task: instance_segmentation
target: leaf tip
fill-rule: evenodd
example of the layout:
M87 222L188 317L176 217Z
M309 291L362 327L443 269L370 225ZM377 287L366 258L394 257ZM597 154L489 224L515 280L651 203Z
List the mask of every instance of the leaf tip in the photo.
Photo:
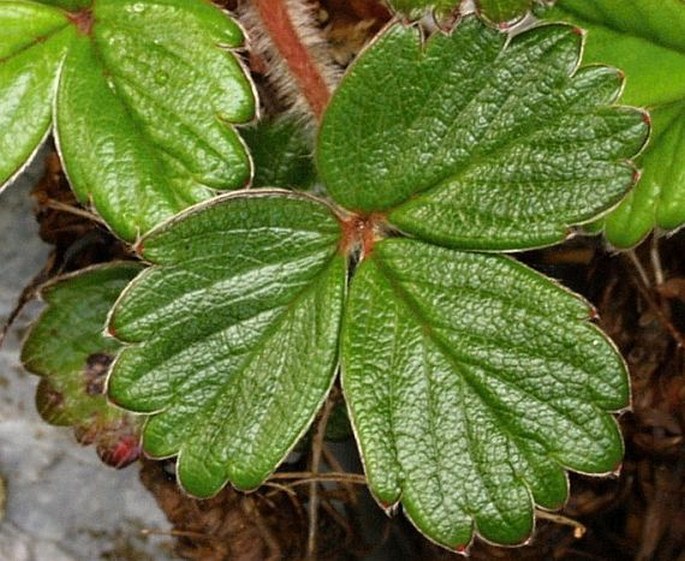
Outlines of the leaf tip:
M112 321L109 321L104 329L104 333L105 337L114 339L118 339L116 328L114 326Z

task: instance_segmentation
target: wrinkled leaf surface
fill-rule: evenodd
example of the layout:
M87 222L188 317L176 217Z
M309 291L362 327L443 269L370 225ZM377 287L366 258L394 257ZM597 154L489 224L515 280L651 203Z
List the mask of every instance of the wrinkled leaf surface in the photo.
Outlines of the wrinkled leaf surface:
M637 162L643 169L643 175L638 185L606 220L606 237L617 247L626 248L635 245L655 227L674 229L685 223L685 3L681 0L599 0L592 2L581 0L560 0L554 9L544 14L546 18L573 21L589 31L583 61L612 64L622 69L626 75L626 85L623 100L628 103L646 106L653 117L653 133L645 153Z
M143 240L142 256L155 265L132 283L114 309L110 329L122 340L133 344L123 351L114 365L109 387L110 397L126 408L152 414L144 430L144 448L155 457L178 455L178 469L181 485L194 496L213 496L228 480L241 489L256 488L274 470L310 424L330 388L336 371L337 343L345 281L345 260L339 253L340 224L328 207L313 199L284 192L253 192L212 201L157 229Z
M585 222L618 202L634 182L636 173L628 159L639 151L649 131L644 113L631 108L610 106L619 96L622 80L617 70L598 66L577 69L582 39L577 29L566 25L546 25L522 33L506 44L506 34L490 29L473 18L464 21L451 35L437 34L422 45L417 29L395 26L358 60L343 81L324 118L316 157L320 175L334 199L345 207L363 212L384 211L402 231L441 244L470 249L507 250L542 246L563 240L572 225Z
M534 504L551 509L562 507L569 491L564 468L589 473L606 473L616 469L622 458L622 443L616 422L608 412L627 406L629 393L625 368L617 351L590 322L590 305L533 271L505 257L459 252L409 240L386 240L378 243L371 257L359 267L351 285L342 338L342 382L370 485L378 501L387 508L400 502L418 528L436 542L451 548L466 547L474 530L488 540L503 544L522 543L532 531Z

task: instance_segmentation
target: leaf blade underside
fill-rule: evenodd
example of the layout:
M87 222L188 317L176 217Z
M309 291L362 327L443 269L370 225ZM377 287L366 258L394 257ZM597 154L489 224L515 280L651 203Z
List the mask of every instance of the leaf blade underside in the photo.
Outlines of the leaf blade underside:
M609 473L619 466L623 446L616 422L609 413L627 406L629 393L625 367L617 351L589 321L589 305L528 268L505 257L459 252L407 240L386 240L377 244L371 257L360 266L352 282L343 328L341 354L343 387L372 491L381 504L388 507L400 502L416 526L430 538L451 549L468 546L474 529L485 539L502 544L522 543L533 528L533 503L552 509L561 507L568 493L564 468L590 473Z
M244 490L256 487L275 469L309 425L332 385L337 365L337 340L345 282L345 259L337 252L341 230L337 219L326 206L310 198L282 192L256 191L212 201L162 227L144 240L143 257L157 264L135 281L114 309L110 324L117 337L133 344L123 351L114 365L109 387L110 396L125 407L152 414L144 433L144 447L153 457L177 455L180 484L192 495L213 496L227 481Z
M635 180L635 171L627 159L641 149L649 129L643 112L629 108L612 106L621 90L621 73L606 67L577 68L582 40L577 29L562 25L544 25L525 32L507 42L506 35L488 28L473 17L462 22L450 35L437 34L421 45L417 29L394 26L361 56L345 77L325 114L318 140L317 166L332 197L344 207L364 212L388 212L390 222L404 232L440 244L466 249L515 250L553 244L566 238L572 225L587 221L618 202Z

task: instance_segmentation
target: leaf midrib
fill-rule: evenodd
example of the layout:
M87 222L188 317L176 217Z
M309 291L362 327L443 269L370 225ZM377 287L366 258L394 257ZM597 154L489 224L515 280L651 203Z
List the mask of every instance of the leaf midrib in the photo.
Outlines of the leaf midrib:
M425 316L419 304L401 285L400 281L396 280L391 269L386 265L382 263L382 259L376 259L375 264L397 296L400 301L404 302L418 323L424 328L425 332L459 373L464 382L468 384L474 394L478 396L489 411L495 411L495 417L500 418L496 412L498 408L487 402L480 390L480 383L469 375L460 366L459 360L463 361L466 366L475 366L492 372L490 365L484 364L470 356L455 352L448 342L435 332L430 322ZM518 390L531 395L539 402L559 413L562 417L567 418L567 414L559 409L552 403L548 403L536 394L522 390ZM504 432L511 434L506 429L506 423L500 423L499 428ZM571 418L571 422L582 430L583 427L575 419ZM497 377L500 382L506 385L511 385L510 381ZM537 441L540 445L547 449L544 443ZM593 408L598 410L597 406L593 403Z

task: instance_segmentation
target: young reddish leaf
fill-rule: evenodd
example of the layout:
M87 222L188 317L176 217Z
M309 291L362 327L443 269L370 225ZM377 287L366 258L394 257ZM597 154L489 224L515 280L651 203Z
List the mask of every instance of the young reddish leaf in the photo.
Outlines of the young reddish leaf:
M564 25L544 25L511 38L471 18L460 24L450 35L438 33L422 44L417 28L392 27L357 60L342 82L323 120L316 157L320 174L333 198L345 207L366 213L382 211L389 214L389 221L403 231L440 244L469 249L510 250L553 244L566 238L572 225L588 221L618 202L635 180L635 171L627 159L639 151L649 131L643 112L613 105L621 89L621 72L605 67L577 68L583 38L578 28Z
M638 185L606 220L606 236L614 246L628 248L638 243L655 227L674 229L685 223L685 3L681 0L598 0L591 2L580 0L560 0L552 10L544 12L544 18L571 21L588 29L587 42L583 57L585 62L602 62L620 67L626 74L625 102L648 106L652 116L653 133L646 151L637 162L643 169L643 175Z
M360 265L352 281L342 336L342 383L371 489L382 506L389 508L401 501L408 516L427 537L451 549L468 546L474 531L487 540L501 544L519 544L533 531L533 504L549 509L561 508L567 496L566 468L586 473L606 474L619 468L623 450L618 425L609 413L628 406L629 392L626 369L617 351L590 322L589 304L533 271L505 257L461 252L409 240L385 240L376 245L371 256Z
M119 405L151 415L144 432L144 449L156 458L177 455L180 484L191 494L204 497L215 494L228 480L241 489L256 488L273 471L307 429L332 384L337 364L337 341L346 276L344 258L339 251L341 229L338 220L328 207L313 198L282 192L257 190L213 200L158 228L142 240L142 256L155 264L131 284L115 307L111 319L111 328L118 338L132 344L124 349L115 363L109 383L109 395Z
M36 393L37 408L42 417L50 424L73 426L79 443L94 444L102 460L115 467L123 467L138 458L141 424L141 419L110 405L104 395L105 379L111 362L121 344L103 334L109 310L125 286L143 268L137 263L113 263L84 270L61 278L44 287L41 293L48 306L32 328L23 346L22 360L27 370L42 377Z

